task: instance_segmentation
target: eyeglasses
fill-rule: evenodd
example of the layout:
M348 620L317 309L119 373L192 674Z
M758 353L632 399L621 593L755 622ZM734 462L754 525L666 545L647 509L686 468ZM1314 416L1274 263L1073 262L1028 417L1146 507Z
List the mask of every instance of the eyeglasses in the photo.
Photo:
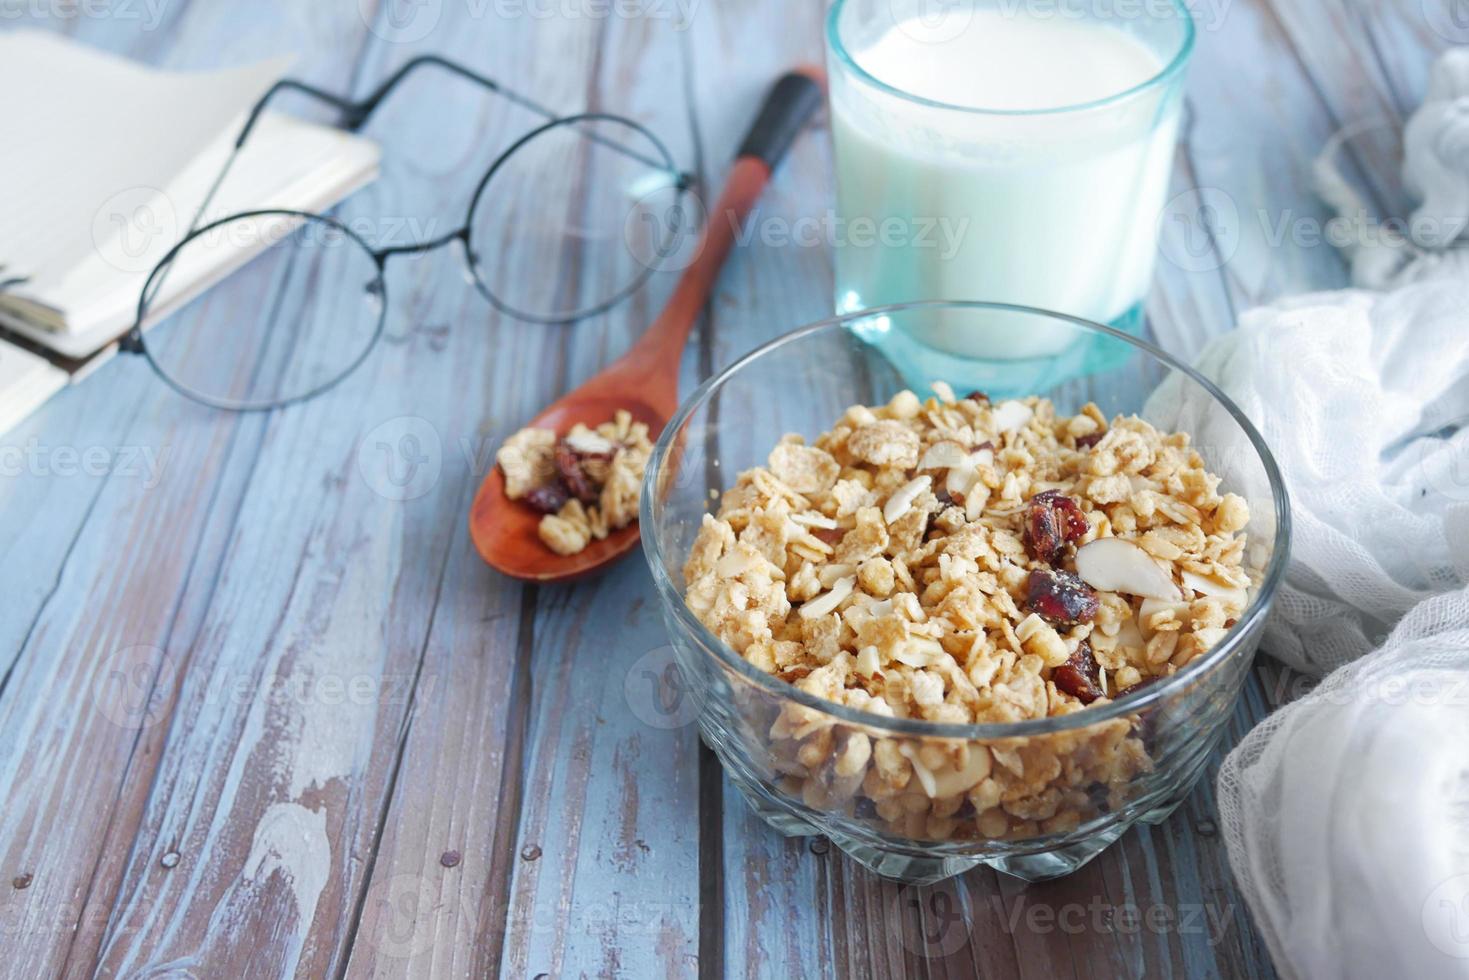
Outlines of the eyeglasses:
M271 99L286 91L296 91L338 109L344 129L359 130L403 79L424 66L445 69L545 118L497 157L479 180L460 228L416 242L374 249L354 225L327 214L281 209L245 211L196 225L159 261L142 288L135 324L119 347L144 355L160 377L181 394L209 406L236 411L267 410L310 398L331 388L362 364L383 334L386 317L385 265L394 255L426 253L458 242L470 281L494 308L511 317L537 324L566 323L606 311L638 289L686 234L684 197L693 180L677 169L666 147L647 128L628 118L599 112L561 116L460 65L432 55L409 61L366 99L355 102L291 79L279 82L254 106L209 196L218 190ZM183 283L238 256L249 257L229 278L238 288L186 298L167 286L172 273Z

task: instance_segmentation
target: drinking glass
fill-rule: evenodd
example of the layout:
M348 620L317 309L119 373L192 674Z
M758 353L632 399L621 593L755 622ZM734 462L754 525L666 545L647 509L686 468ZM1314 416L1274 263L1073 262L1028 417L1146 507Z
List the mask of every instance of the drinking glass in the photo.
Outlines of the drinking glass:
M1151 278L1180 112L1182 76L1195 36L1189 12L1179 0L1130 5L1069 3L1054 0L836 0L829 13L826 36L837 187L836 312L921 300L979 300L1042 307L1104 323L1134 334L1141 332L1143 299ZM1018 336L1004 321L933 316L903 339L911 348L895 358L913 383L943 374L951 361L1048 355L1076 338L1073 332L1045 325ZM1017 61L1063 49L1085 55L1058 88L1041 76L979 93L965 87L968 52L983 50ZM1125 65L1119 76L1144 80L1116 91L1091 73L1093 55L1097 64ZM1089 92L1083 101L1056 102L1079 91Z

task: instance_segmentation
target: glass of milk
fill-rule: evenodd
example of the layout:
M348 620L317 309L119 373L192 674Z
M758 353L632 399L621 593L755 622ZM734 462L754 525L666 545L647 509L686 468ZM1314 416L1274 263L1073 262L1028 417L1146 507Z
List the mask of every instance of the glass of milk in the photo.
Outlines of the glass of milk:
M837 213L834 243L837 312L919 300L982 300L1048 308L1136 332L1152 271L1179 116L1182 73L1195 37L1191 18L1180 0L1154 0L1133 4L1059 0L836 0L826 22L832 123L836 159ZM937 314L924 326L906 328L930 354L969 359L1009 359L1058 354L1075 332L990 330L968 318L960 324Z

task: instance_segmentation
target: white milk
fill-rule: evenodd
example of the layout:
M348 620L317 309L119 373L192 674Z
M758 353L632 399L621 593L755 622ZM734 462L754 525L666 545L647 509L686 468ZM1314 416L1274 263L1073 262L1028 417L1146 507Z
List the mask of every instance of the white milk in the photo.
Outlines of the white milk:
M832 95L839 215L846 223L836 249L837 305L841 311L920 299L972 299L1039 306L1107 322L1131 313L1147 291L1156 247L1157 224L1168 182L1177 116L1176 83L1160 84L1099 107L1036 113L1105 99L1152 80L1166 66L1153 50L1118 27L1057 17L1041 20L975 8L958 34L948 25L937 35L917 21L902 22L849 54L866 73L916 99L888 92L834 65ZM1022 356L1056 349L1057 336L997 337L970 321L962 331L938 322L921 339L935 347L964 356ZM864 218L889 231L869 242L859 221Z

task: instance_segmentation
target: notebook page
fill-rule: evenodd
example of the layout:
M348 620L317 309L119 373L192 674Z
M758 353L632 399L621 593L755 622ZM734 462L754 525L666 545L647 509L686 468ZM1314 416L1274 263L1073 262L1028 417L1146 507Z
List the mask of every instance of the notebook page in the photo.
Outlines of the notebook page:
M66 385L68 377L65 371L53 366L37 355L0 339L0 436L11 429L53 394Z
M21 295L47 295L52 304L66 302L53 288L69 272L98 252L121 258L112 264L145 264L149 248L162 253L186 228L201 200L159 200L186 168L207 153L217 153L220 165L227 147L219 137L238 130L244 112L285 72L289 57L245 67L205 73L163 73L44 32L23 30L0 35L0 92L25 93L25 97L0 100L0 128L8 137L0 143L0 213L0 262L8 276L25 275L32 281L13 290ZM139 208L151 208L161 218L157 224L126 221ZM180 215L181 227L168 227L168 214ZM143 235L123 238L140 225Z
M238 212L274 208L323 211L376 177L380 148L368 139L280 114L265 113L205 211L205 220ZM112 341L134 324L140 292L157 261L175 241L170 239L155 257L146 253L133 271L124 273L104 253L94 252L49 290L36 292L36 299L66 298L72 326L66 333L48 332L0 311L0 323L31 340L71 357L84 357ZM235 256L222 249L189 250L185 255L205 262L180 261L172 269L150 311L156 319L185 297L193 296L256 253L256 248L244 245ZM176 183L184 189L170 194L202 198L217 175L218 167L190 166ZM244 243L272 240L263 234L241 236ZM260 228L282 228L285 223L269 222Z

